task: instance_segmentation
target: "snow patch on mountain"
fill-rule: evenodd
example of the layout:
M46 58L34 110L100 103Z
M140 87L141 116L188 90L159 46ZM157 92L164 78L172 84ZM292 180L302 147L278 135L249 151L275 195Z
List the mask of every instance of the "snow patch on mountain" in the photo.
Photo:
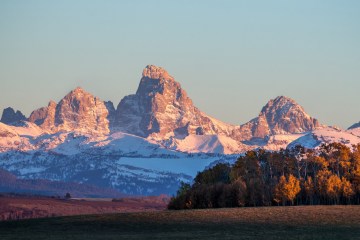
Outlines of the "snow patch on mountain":
M243 152L246 147L242 143L224 135L189 135L182 139L171 138L171 139L162 142L166 147L172 149L183 152L196 153L209 153L230 154Z
M112 187L125 193L142 195L168 193L166 194L174 194L178 188L180 181L191 182L197 172L203 170L209 163L225 158L222 154L185 153L165 148L154 141L122 132L118 132L108 135L96 135L74 131L70 132L62 131L50 134L42 132L35 124L27 123L22 127L8 126L0 123L0 148L0 167L24 179L44 179L67 182L85 183L102 187Z
M337 128L330 127L326 127L318 130L315 130L309 133L302 137L301 137L289 144L288 148L295 147L296 145L300 145L305 147L308 148L315 148L319 146L324 143L335 143L333 142L341 143L351 148L352 146L360 143L360 137L353 134L351 132L342 130Z
M276 151L277 151L281 149L286 149L287 146L292 142L304 136L307 133L303 133L301 134L283 134L273 135L268 138L267 143L261 147L267 150Z

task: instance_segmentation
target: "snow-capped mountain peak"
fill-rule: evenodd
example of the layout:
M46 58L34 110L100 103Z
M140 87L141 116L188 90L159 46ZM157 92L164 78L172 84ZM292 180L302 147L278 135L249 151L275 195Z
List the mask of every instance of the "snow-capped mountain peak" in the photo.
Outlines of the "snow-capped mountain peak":
M152 65L148 65L143 69L142 76L143 78L154 79L172 80L174 80L175 79L171 76L169 74L164 68L158 66Z
M247 123L242 125L241 128L242 135L244 139L259 138L263 138L270 135L281 134L291 134L307 132L313 130L322 126L317 119L311 117L304 111L303 107L298 104L292 99L288 97L283 96L279 96L274 99L270 100L262 109L258 117L253 119Z
M28 120L38 125L49 132L65 131L90 132L98 134L109 134L109 122L107 118L109 113L103 101L79 87L77 87L66 95L66 96L57 103L51 100L47 107L40 108L32 112Z
M152 65L147 65L143 71L139 86L135 94L124 97L117 107L114 128L118 130L144 137L148 137L156 139L167 139L171 137L184 138L189 135L230 134L237 127L223 123L208 116L195 107L192 100L188 96L179 83L163 68Z

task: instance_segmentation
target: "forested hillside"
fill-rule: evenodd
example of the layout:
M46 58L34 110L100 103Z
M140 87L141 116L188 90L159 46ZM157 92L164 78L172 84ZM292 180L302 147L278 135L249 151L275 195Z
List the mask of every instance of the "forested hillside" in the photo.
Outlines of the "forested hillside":
M222 163L198 173L192 185L183 184L169 204L168 209L218 208L225 207L260 206L283 205L307 205L330 204L360 204L360 144L351 148L339 143L323 144L316 150L305 149L299 146L292 149L273 152L263 150L249 151L243 156L239 157L233 166Z

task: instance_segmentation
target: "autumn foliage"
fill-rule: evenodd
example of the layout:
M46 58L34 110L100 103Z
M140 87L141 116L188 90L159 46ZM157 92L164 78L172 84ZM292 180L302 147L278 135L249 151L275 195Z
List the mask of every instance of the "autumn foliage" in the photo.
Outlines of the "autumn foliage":
M192 185L183 184L176 196L171 199L168 209L177 209L210 208L254 206L289 205L347 204L360 204L360 144L351 148L339 143L334 143L321 146L317 150L305 149L299 146L290 150L282 150L278 152L272 152L263 150L249 151L242 156L232 165L222 163L198 173Z

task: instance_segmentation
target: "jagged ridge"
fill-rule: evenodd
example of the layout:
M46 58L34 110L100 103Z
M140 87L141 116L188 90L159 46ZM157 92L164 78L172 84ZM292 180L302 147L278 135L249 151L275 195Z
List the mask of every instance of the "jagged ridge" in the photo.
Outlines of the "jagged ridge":
M169 146L173 149L184 151L190 147L183 147L185 142L192 142L197 145L203 145L215 138L193 137L189 140L188 136L209 135L215 135L228 140L224 141L214 141L220 145L208 149L228 149L227 144L235 152L240 152L250 148L263 147L268 143L273 144L275 138L269 138L270 136L292 134L308 132L323 126L317 120L309 116L293 99L283 96L270 100L262 109L258 117L240 126L228 124L211 117L201 111L196 107L178 82L163 68L152 65L147 65L144 70L136 93L123 98L115 109L112 101L104 102L78 87L65 96L58 104L52 101L45 107L33 111L27 120L38 125L46 132L55 133L59 131L72 131L96 134L105 134L120 131L155 140L164 146ZM281 140L282 147L287 141ZM239 143L234 145L233 140ZM290 137L289 141L294 139Z

